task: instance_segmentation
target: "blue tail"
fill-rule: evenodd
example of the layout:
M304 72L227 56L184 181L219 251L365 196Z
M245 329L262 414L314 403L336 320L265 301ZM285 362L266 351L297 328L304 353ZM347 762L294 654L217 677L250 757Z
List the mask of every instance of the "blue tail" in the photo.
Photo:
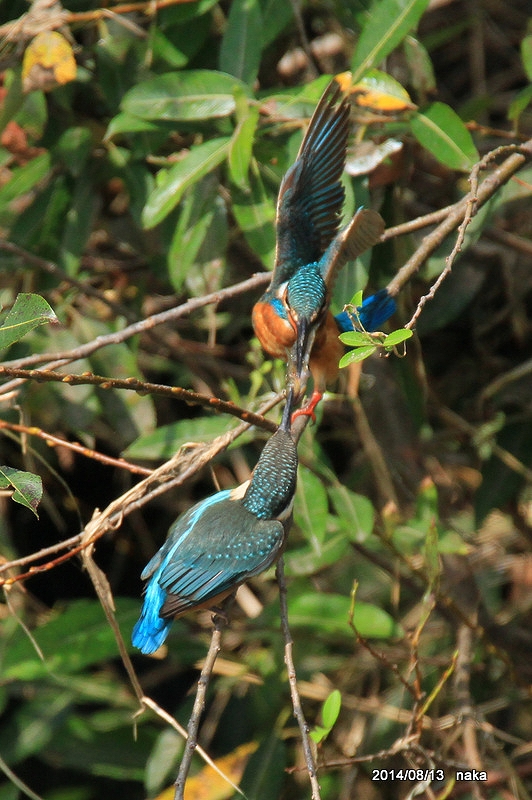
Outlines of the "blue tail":
M158 574L156 573L147 585L140 617L133 630L131 643L145 654L150 654L154 652L162 645L166 638L172 619L164 619L159 616L159 612L165 600L166 593L159 585L157 580Z
M394 298L390 296L386 288L377 292L364 300L362 304L357 309L361 325L366 331L371 332L377 331L392 315L396 309L396 304ZM358 329L358 326L352 317L345 310L334 317L341 332L346 332Z

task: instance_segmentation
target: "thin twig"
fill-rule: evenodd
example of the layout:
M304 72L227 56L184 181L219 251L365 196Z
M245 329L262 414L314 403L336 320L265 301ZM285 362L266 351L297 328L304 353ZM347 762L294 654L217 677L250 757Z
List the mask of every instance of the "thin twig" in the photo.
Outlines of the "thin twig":
M125 469L132 473L146 476L151 474L153 470L145 468L129 462L122 458L114 458L89 448L76 442L72 442L44 431L40 428L35 426L27 426L0 420L0 430L3 429L16 432L28 436L34 436L43 440L51 447L63 447L74 452L91 459L96 460L107 465Z
M122 523L126 516L139 509L159 495L181 485L200 470L207 463L226 448L249 428L249 424L244 422L231 431L226 432L211 442L198 444L186 444L181 447L178 453L125 493L110 503L104 511L96 513L81 533L50 548L43 549L32 555L0 565L0 573L21 565L31 563L51 554L67 550L63 555L42 565L34 565L25 573L0 580L0 586L5 584L10 585L40 572L46 571L71 558L109 532L115 531ZM280 401L281 396L277 396L260 408L263 413Z
M105 390L111 390L116 389L134 391L140 394L150 394L176 398L185 402L190 405L196 405L212 409L220 413L226 413L250 424L273 432L277 429L277 425L264 417L237 406L233 403L178 387L174 387L142 381L134 377L122 379L96 375L87 371L81 374L67 374L47 369L33 369L29 370L0 365L0 376L4 375L39 382L59 382L70 386L93 385Z
M42 353L2 363L11 368L24 368L47 362L47 369L52 370L74 361L89 357L95 352L104 347L115 344L120 344L135 336L152 330L159 325L174 321L208 305L217 305L226 300L261 287L267 284L271 278L271 273L259 273L246 280L215 292L196 298L192 298L180 305L151 316L127 326L121 330L97 337L89 342L72 349L53 353ZM21 385L22 379L16 379L3 386L0 390L1 395L9 392Z
M209 648L198 682L196 694L192 712L188 724L187 741L175 785L174 800L184 800L185 784L197 744L198 731L201 719L205 706L207 690L217 656L221 648L222 632L227 623L227 618L221 614L213 614L213 621L214 627Z
M316 772L316 765L309 733L309 727L305 718L297 685L297 677L293 657L293 642L288 622L287 599L287 591L285 582L283 556L277 561L276 574L279 587L281 620L281 624L285 645L285 662L287 667L293 710L300 730L304 755L312 791L312 800L321 800L320 788Z
M489 163L504 152L511 150L512 154L483 181L476 191L472 190L463 198L455 204L447 209L447 214L441 223L423 239L420 245L411 258L407 261L388 285L388 290L392 296L396 295L404 285L451 232L460 225L464 220L473 199L477 210L488 201L532 156L532 139L522 145L498 148L485 156L477 167L486 168ZM412 328L419 314L416 309L416 314L405 327Z

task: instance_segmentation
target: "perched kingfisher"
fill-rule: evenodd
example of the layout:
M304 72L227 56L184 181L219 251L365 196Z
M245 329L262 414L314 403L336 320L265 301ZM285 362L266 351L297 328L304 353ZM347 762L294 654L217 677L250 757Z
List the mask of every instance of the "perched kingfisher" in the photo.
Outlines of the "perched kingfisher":
M376 211L360 208L349 224L339 231L339 225L345 192L341 180L346 158L350 106L344 90L345 76L339 76L328 85L312 117L295 162L283 178L277 202L277 243L275 263L270 286L253 308L252 321L255 332L264 350L274 357L287 359L290 365L289 379L297 396L304 391L309 365L314 378L315 388L314 406L323 392L326 384L338 374L338 362L344 350L337 337L347 324L350 317L341 315L337 322L328 310L337 273L347 261L355 258L378 241L384 229L384 222ZM394 312L395 302L385 289L366 299L358 311L364 328L372 331Z
M292 520L292 509L297 477L297 448L290 429L293 394L289 392L281 424L266 444L249 480L232 490L223 490L198 503L175 521L164 544L142 572L141 578L147 581L141 615L133 630L132 643L144 653L150 654L157 650L166 639L173 619L192 609L203 607L213 608L245 581L267 569L282 552Z

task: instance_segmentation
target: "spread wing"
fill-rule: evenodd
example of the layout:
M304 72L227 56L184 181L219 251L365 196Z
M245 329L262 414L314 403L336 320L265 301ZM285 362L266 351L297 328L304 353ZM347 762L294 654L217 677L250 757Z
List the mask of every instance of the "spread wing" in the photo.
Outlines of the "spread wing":
M326 89L313 115L295 162L285 175L281 185L277 206L277 250L272 285L277 286L289 279L300 266L318 261L337 232L344 198L344 190L340 180L344 168L349 124L349 103L337 82L333 80Z
M331 243L320 261L320 270L330 296L338 273L347 261L354 259L378 242L385 228L384 222L379 213L373 210L360 208L356 213L350 223L340 231Z

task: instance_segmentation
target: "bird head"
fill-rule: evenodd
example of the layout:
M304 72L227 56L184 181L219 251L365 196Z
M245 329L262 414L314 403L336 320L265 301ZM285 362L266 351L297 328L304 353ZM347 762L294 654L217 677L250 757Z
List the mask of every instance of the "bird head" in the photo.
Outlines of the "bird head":
M290 367L296 385L307 378L309 358L317 331L327 307L327 288L320 271L317 263L313 263L299 270L287 284L286 297L286 303L292 324L295 328L296 336L290 359Z

